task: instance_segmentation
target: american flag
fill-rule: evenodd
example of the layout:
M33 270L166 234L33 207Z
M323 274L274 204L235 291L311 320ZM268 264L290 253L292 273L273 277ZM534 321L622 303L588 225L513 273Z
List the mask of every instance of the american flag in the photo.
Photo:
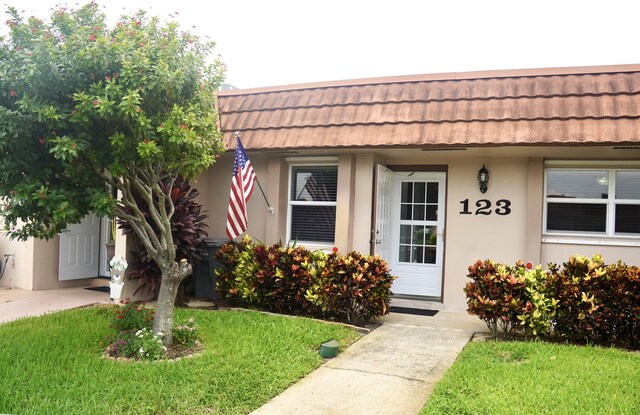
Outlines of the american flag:
M252 194L256 177L255 172L245 152L239 137L237 137L236 153L231 184L230 197L227 220L226 233L229 238L233 239L247 230L247 215L246 204Z

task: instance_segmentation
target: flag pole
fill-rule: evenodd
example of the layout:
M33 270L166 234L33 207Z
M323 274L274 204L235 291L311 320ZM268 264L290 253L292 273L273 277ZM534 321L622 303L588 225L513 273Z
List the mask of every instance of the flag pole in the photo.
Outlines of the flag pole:
M262 187L259 180L256 175L255 180L267 205L267 209L270 214L273 215L275 210L274 209L270 204ZM237 131L236 130L235 135L236 139L240 138L239 132Z

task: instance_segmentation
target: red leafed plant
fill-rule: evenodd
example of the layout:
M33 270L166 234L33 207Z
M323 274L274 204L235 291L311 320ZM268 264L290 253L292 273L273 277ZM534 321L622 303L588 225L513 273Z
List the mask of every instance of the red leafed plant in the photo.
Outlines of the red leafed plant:
M241 243L232 241L223 246L216 255L222 265L217 271L217 293L235 303L288 314L299 314L349 322L358 324L389 312L390 290L394 277L390 273L386 263L378 257L373 257L354 252L344 255L334 250L329 254L319 251L311 251L303 247L287 247L277 244L269 246L253 242L246 236Z
M171 186L169 182L161 182L160 187L165 194L170 194L174 207L174 213L170 220L172 236L176 249L176 262L185 259L193 265L204 253L202 242L207 236L205 219L209 216L202 209L202 205L195 200L199 193L196 189L191 187L190 183L180 177ZM160 271L156 263L150 258L136 234L127 222L118 219L118 227L122 230L123 234L129 237L133 247L134 256L133 263L133 270L130 275L130 279L139 279L139 286L136 291L147 292L148 296L156 296L159 288L161 277ZM154 223L149 217L149 210L141 208L150 226L159 234ZM140 196L136 195L138 206L142 207L144 202Z
M518 316L526 312L529 305L526 300L526 282L523 271L524 266L520 263L513 267L487 260L483 261L478 260L468 268L468 277L472 279L464 288L467 297L468 313L476 315L487 324L493 335L497 336L499 326L502 330L505 338L509 338L518 328L519 322Z

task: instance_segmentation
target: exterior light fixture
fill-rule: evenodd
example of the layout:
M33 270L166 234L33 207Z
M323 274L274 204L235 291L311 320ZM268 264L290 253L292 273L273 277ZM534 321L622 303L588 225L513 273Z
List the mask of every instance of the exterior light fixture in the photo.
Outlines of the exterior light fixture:
M480 192L484 194L488 189L487 185L489 180L489 173L485 166L483 165L481 169L478 172L477 178L479 185Z

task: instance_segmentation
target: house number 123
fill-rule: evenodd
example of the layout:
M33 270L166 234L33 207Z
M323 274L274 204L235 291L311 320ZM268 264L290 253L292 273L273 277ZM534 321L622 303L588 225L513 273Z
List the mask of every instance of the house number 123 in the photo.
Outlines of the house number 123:
M475 202L476 209L473 213L469 208L469 199L466 199L459 202L463 205L463 210L458 213L469 215L473 214L478 215L490 215L493 211L498 215L509 215L511 212L511 201L506 199L497 200L495 204L498 207L492 211L492 203L489 199L481 199Z

